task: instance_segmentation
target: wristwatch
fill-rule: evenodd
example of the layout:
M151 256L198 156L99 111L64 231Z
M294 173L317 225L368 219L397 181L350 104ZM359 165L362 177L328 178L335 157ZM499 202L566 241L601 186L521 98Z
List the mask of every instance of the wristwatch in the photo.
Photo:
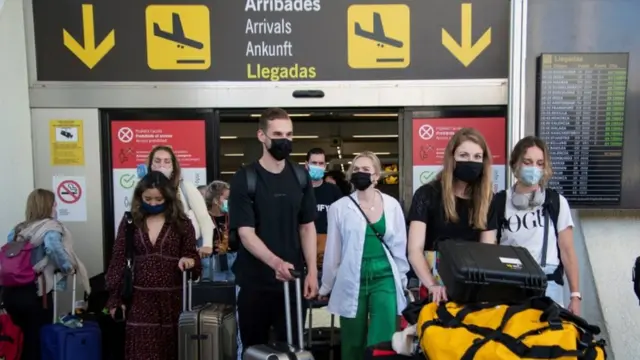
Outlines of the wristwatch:
M570 295L570 297L571 299L576 298L579 300L582 300L582 297L580 292L572 292Z

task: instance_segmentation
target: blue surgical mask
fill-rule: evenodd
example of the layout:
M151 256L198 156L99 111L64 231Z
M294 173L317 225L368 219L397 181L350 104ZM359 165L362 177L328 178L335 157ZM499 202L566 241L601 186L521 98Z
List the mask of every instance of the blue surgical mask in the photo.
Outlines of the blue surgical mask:
M145 213L149 215L156 215L161 213L165 211L166 205L165 207L165 203L155 205L151 205L145 202L142 202L142 208Z
M311 179L315 181L323 179L325 172L325 171L324 167L322 167L314 165L309 165L308 167L308 171Z
M222 212L227 213L228 211L228 200L224 200L221 206L221 210Z
M524 185L529 186L538 185L541 180L543 176L543 170L536 166L522 166L519 171L519 175L518 178Z

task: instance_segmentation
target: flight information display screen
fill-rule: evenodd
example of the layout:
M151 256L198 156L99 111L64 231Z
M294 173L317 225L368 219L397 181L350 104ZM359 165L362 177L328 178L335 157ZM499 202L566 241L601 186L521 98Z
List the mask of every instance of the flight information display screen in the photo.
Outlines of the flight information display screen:
M599 207L616 206L620 204L621 195L623 143L624 139L625 104L627 85L628 54L607 53L607 54L595 53L542 54L538 60L537 107L537 135L548 143L554 174L548 186L564 195L572 206L581 207Z

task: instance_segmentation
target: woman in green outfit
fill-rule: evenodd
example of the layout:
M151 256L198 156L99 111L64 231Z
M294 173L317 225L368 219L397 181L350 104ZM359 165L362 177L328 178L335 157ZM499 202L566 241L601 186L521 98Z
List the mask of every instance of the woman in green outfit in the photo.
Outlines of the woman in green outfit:
M347 174L356 191L332 204L328 213L328 231L323 266L322 285L319 291L320 297L330 297L328 307L330 312L340 316L342 340L342 358L346 360L358 360L364 357L365 347L390 340L397 327L397 317L406 306L404 291L407 281L406 273L410 270L406 255L407 238L406 233L406 224L401 206L397 200L375 189L375 185L380 177L381 169L380 161L374 153L366 151L355 157Z

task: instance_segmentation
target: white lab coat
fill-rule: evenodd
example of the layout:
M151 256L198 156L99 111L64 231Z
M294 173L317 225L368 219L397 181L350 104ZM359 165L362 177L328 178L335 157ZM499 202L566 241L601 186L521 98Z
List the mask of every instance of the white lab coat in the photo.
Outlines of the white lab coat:
M318 293L323 296L331 294L328 309L331 313L348 318L355 318L357 310L361 276L361 267L367 223L360 210L349 198L345 197L331 204L328 214L328 222L327 239L323 262L322 285ZM398 315L406 306L406 300L404 290L407 284L407 273L410 269L406 254L407 242L406 223L402 209L397 200L385 194L380 193L384 202L385 228L384 240L389 249L383 247L391 265L396 286ZM355 193L350 196L358 203Z

